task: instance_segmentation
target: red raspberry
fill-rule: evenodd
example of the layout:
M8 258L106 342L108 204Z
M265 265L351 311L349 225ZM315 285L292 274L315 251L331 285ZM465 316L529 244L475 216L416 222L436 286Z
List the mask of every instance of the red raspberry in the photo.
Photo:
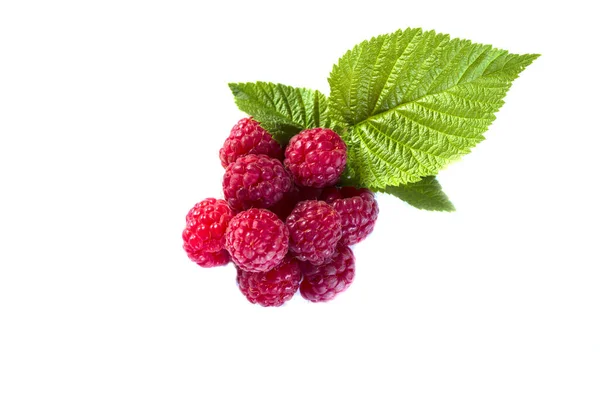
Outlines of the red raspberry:
M296 183L303 186L321 188L335 184L340 177L345 167L347 155L346 150L346 146L342 139L336 133L330 129L322 128L316 128L303 131L298 134L291 139L285 151L285 165L290 171Z
M319 199L324 201L328 203L329 204L333 203L333 201L344 198L341 192L341 189L335 186L331 186L331 187L324 188Z
M337 244L341 237L341 219L338 213L329 205L322 201L308 200L299 203L285 221L290 233L290 251L294 253L298 259L317 265L327 262L333 255Z
M359 189L351 187L344 187L340 189L334 188L328 188L323 191L322 197L326 202L331 204L341 217L342 225L342 237L339 244L348 245L353 245L363 240L373 231L378 215L379 209L373 193L367 189Z
M220 150L219 154L222 166L225 167L234 162L240 157L249 154L262 154L281 160L282 158L282 147L272 137L267 131L263 129L257 121L251 118L243 118L233 127L229 136L225 141L223 146Z
M312 200L319 200L320 197L322 193L322 189L320 188L319 188L296 186L299 196L299 201Z
M184 241L184 248L189 255L197 251L208 252L217 252L223 249L225 242L224 236L229 222L234 215L228 204L223 200L219 200L212 198L207 198L194 206L188 213L186 217L186 227L183 232L182 237Z
M347 289L353 281L355 273L355 258L350 248L346 246L339 246L334 256L331 261L320 266L302 265L302 270L304 274L304 278L300 286L300 293L304 298L313 302L325 302L331 300L338 294Z
M288 250L289 236L288 230L284 223L272 212L267 210L254 208L238 214L232 219L226 233L226 248L230 253L232 259L239 268L249 272L265 272L275 267L282 261Z
M254 207L259 208L267 208L274 205L283 198L284 194L290 190L292 183L289 175L280 161L264 155L256 155L252 154L239 158L227 167L223 180L223 189L225 197L229 204L234 210L239 211Z
M300 187L292 184L292 189L284 195L280 201L270 208L281 220L285 221L286 219L298 203L305 200L315 200L319 199L322 189L316 188Z
M191 249L184 244L184 248L187 253L189 258L200 266L207 268L225 265L229 263L230 259L229 253L225 249L217 252L207 252L195 250L195 251Z
M251 303L257 303L263 306L280 306L285 302L291 299L299 287L302 275L300 265L302 262L288 254L280 265L269 271L265 272L248 272L238 268L237 273L237 281L241 291Z

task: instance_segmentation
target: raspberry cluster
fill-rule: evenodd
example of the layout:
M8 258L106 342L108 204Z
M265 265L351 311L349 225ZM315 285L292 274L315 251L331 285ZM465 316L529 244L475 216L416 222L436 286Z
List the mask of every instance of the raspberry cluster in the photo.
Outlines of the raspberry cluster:
M373 230L379 211L374 194L366 189L336 186L345 168L347 155L345 142L332 129L318 128L305 130L293 137L285 149L252 118L244 118L235 125L218 154L225 171L223 182L224 200L209 198L195 205L186 215L186 226L183 232L183 247L190 259L203 267L224 266L231 261L236 265L238 286L243 295L252 303L264 306L281 306L299 291L302 297L312 302L327 302L348 288L354 279L355 269L355 258L350 247L366 238Z

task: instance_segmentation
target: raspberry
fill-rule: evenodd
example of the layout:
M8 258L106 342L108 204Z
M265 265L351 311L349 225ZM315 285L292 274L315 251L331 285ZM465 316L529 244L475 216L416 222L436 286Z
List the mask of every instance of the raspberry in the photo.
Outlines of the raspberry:
M318 265L327 262L333 255L337 244L341 237L341 219L338 213L329 205L322 201L308 200L299 203L285 221L290 233L290 250L302 261L308 261L313 264Z
M249 272L265 272L275 267L282 261L288 250L289 235L287 227L272 211L254 208L238 214L232 219L226 233L226 248L230 253L232 259L239 268Z
M320 188L319 188L296 186L298 191L299 197L299 201L312 200L319 200L320 197L322 193L322 189Z
M324 128L316 128L303 131L298 134L291 139L285 151L285 165L290 171L296 183L303 186L321 188L335 184L341 176L346 164L346 146L342 139L332 130Z
M342 237L339 244L348 245L353 245L363 240L373 231L379 210L373 193L367 189L359 189L351 187L344 187L340 189L334 188L328 188L323 191L322 198L327 202L331 204L341 217L342 229Z
M252 207L265 208L272 206L282 199L285 193L291 189L292 182L290 177L280 161L267 156L250 154L239 158L227 167L223 180L223 189L226 199L231 207L238 212Z
M300 286L300 293L304 298L313 302L325 302L331 300L338 294L347 289L353 281L355 273L355 258L350 248L346 246L339 246L331 261L320 266L302 264L302 271L304 274L304 278Z
M257 121L251 118L243 118L233 127L229 136L225 141L223 147L220 149L219 154L222 166L225 167L234 162L240 157L249 154L263 154L276 159L282 159L282 148L272 137L267 131L263 129Z
M291 299L299 287L302 275L300 266L302 262L288 254L280 265L266 272L248 272L238 268L237 273L237 281L241 291L251 303L257 303L263 306L280 306L285 302Z
M225 201L212 198L207 198L194 206L188 213L186 217L186 227L183 232L182 236L184 243L184 248L189 255L197 251L208 252L217 252L223 249L225 242L224 236L229 222L233 216L233 212Z
M270 208L281 220L285 221L297 204L298 202L306 200L315 200L319 199L322 190L318 188L299 187L295 185L292 185L292 189L284 195L280 201Z
M328 203L329 204L333 203L333 201L344 198L341 192L341 189L335 186L324 188L321 194L320 199Z
M190 248L184 244L184 248L187 253L189 258L200 266L207 268L225 265L229 263L230 259L229 253L225 249L217 252L206 252L202 251L194 250Z

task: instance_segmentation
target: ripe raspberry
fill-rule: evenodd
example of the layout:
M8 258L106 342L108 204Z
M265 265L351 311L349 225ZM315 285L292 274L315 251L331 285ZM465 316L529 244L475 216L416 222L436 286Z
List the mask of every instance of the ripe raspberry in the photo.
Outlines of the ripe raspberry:
M302 275L300 265L302 262L288 254L280 265L267 272L247 272L238 268L237 273L237 281L241 291L251 303L257 303L263 306L280 306L285 302L291 299L299 287Z
M292 184L292 189L284 195L280 201L270 208L281 220L285 221L286 219L298 203L305 200L315 200L319 199L322 189L316 188L300 187Z
M212 198L207 198L194 206L188 213L186 217L186 227L183 232L182 236L184 243L184 247L189 254L197 251L208 252L217 252L223 249L225 242L224 236L229 222L234 215L228 204L223 200L219 200Z
M341 217L342 225L342 237L339 244L348 245L353 245L363 240L373 231L378 215L379 209L373 193L367 189L359 189L351 187L344 187L340 189L334 188L328 188L323 191L322 197L326 202L331 204Z
M239 158L227 167L223 181L223 189L225 197L231 207L238 212L252 207L261 208L267 208L277 203L291 188L292 183L289 175L279 160L272 159L267 156L250 154Z
M320 197L322 193L322 189L320 188L306 187L300 186L296 186L299 196L299 201L312 200L319 200Z
M300 286L300 293L304 298L313 302L325 302L331 300L338 294L347 289L353 281L355 273L355 258L350 248L346 246L339 246L334 256L330 262L319 266L302 265L302 271L304 274L304 278Z
M329 204L333 203L333 201L344 198L341 192L341 188L339 188L335 186L331 186L331 187L324 188L319 199L324 201L328 203Z
M229 263L230 259L229 253L225 249L217 252L206 252L202 251L194 250L190 248L184 244L184 248L186 251L190 259L198 264L199 266L207 268L225 265Z
M324 128L316 128L303 131L298 134L291 139L285 151L285 165L290 171L296 183L300 185L309 187L322 188L336 183L340 177L346 165L346 146L342 139L332 130Z
M257 121L251 118L243 118L233 127L229 136L225 141L223 146L220 150L219 155L223 168L236 161L240 157L249 154L262 154L281 160L283 153L281 146L277 143L267 131L263 129Z
M232 259L239 268L249 272L265 272L275 267L282 261L288 250L289 235L287 227L272 211L254 208L238 214L232 219L226 233L226 248L230 253Z
M333 255L337 244L341 237L341 219L338 213L329 205L322 201L308 200L299 203L285 221L290 233L290 251L294 253L298 259L317 265L327 262Z

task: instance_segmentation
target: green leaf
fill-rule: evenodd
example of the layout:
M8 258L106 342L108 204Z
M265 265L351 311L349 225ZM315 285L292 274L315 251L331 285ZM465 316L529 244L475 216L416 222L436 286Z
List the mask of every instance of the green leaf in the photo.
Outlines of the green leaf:
M410 183L405 185L391 186L386 187L382 192L391 194L397 197L418 209L434 211L455 211L454 206L443 191L441 186L434 176L424 177L421 181L414 183Z
M235 98L236 103L239 109L254 117L276 140L285 145L292 136L305 129L319 127L329 127L328 104L327 97L318 91L265 82L257 82L255 83L230 83L229 86Z
M420 181L423 176L433 176L444 167L466 154L484 138L483 134L495 118L494 114L503 105L503 100L513 81L525 67L539 56L534 54L518 55L486 45L475 44L467 40L452 39L447 35L419 29L409 29L379 36L358 45L344 55L334 67L329 78L330 88L329 111L331 118L342 122L347 127L342 135L348 146L348 169L358 175L354 177L364 186L377 189Z

